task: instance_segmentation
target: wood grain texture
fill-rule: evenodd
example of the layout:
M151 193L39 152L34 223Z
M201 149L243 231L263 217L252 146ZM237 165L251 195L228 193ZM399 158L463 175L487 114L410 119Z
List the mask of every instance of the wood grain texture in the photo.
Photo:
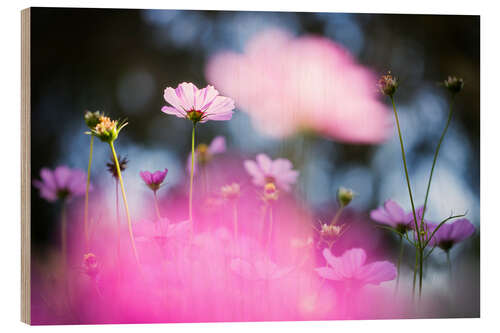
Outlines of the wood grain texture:
M30 117L31 110L30 107L30 20L31 12L29 8L21 11L21 55L22 59L21 64L21 321L27 324L31 324L31 292L30 288L31 282L30 265L31 243L30 220L31 204L30 197L31 179L30 140L31 136Z

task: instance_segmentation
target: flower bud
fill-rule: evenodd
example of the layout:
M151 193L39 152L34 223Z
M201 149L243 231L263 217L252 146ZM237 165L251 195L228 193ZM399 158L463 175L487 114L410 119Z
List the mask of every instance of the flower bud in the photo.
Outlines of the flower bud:
M355 195L355 194L353 191L353 190L342 187L341 186L338 190L337 195L337 199L341 207L345 207L346 206L351 202Z
M464 84L464 82L462 78L458 78L454 76L448 76L448 78L444 81L444 85L452 94L456 94L460 92L463 88Z
M86 124L90 130L96 129L95 128L100 121L101 114L100 111L90 112L92 111L86 111L84 115L84 119Z
M128 124L125 122L119 123L115 120L112 120L108 117L104 116L100 116L99 122L91 132L98 137L101 141L105 142L110 143L116 140L121 129Z
M398 86L398 80L394 77L391 75L390 71L385 75L384 75L379 79L378 83L378 87L381 92L385 95L392 97L396 91Z

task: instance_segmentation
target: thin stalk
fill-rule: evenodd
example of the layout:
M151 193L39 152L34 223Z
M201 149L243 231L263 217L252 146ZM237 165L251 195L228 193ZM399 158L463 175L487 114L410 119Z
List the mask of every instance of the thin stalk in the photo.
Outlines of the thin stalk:
M120 167L114 145L112 141L109 144L113 154L113 158L114 158L117 171L117 173L120 183L123 200L127 217L127 220L129 235L133 251L136 261L140 268L140 264L138 255L135 243L132 227L131 219L128 205L123 181L121 173Z
M258 237L259 241L263 241L264 239L264 234L266 217L267 213L268 206L267 202L264 206L262 213L262 217L260 225L260 230L257 232L259 233Z
M91 134L90 144L90 148L88 166L87 174L86 187L85 195L84 212L84 230L85 244L86 252L90 251L89 250L89 243L88 220L88 214L89 194L90 182L91 168L93 152L93 148L94 136L95 135Z
M193 124L192 134L191 155L191 159L190 180L189 201L189 219L192 224L193 220L192 207L193 187L194 166L195 152L195 126L197 126Z
M452 95L450 103L448 118L445 126L439 140L434 154L433 161L427 185L426 193L423 208L421 220L421 226L424 220L424 215L426 211L429 194L434 171L438 156L441 146L450 124L451 120L452 120L453 110L454 95Z
M66 272L67 256L67 217L66 200L62 200L61 217L61 252L63 271L64 276Z
M234 241L236 242L238 238L238 215L237 202L238 201L234 200L233 205L233 218L234 236Z
M162 218L159 207L159 199L158 201L157 191L153 191L154 195L154 201L155 209L158 221L157 223L158 223L160 233L163 237L164 236L167 234L164 234L162 227ZM167 230L168 228L168 221L167 223Z
M155 210L158 221L161 221L162 218L160 213L159 206L158 202L157 191L153 191L154 195L154 202Z
M396 121L401 150L402 154L402 158L407 185L411 204L412 208L412 212L417 232L419 247L421 243L419 230L415 207L411 187L409 175L407 167L406 157L403 140L400 127L398 115L393 97L391 95L391 100Z
M424 260L423 259L424 255L423 250L424 249L420 248L419 259L420 257L419 264L419 300L421 300L422 294L423 276L423 264Z
M119 196L118 179L115 178L115 205L116 213L117 233L117 256L119 263L120 261L120 253L121 245L120 228L120 224L119 205Z
M416 251L415 262L413 274L413 279L412 296L413 300L415 296L416 284L416 280L418 269L419 257L419 253L417 249Z
M450 250L446 251L446 255L448 270L449 275L450 279L451 282L452 276L452 266L450 258L450 252L449 254Z
M202 185L203 195L206 196L209 190L207 189L209 188L207 172L206 167L206 165L200 165L200 171L202 179Z
M344 208L343 204L342 206L341 204L340 206L331 222L331 225L335 225L337 223L340 216Z
M400 276L400 266L401 262L404 252L404 246L403 237L404 236L400 235L400 242L399 247L400 245L400 250L397 265L397 273L395 290L395 294L397 294L399 286Z
M271 243L273 227L273 210L271 204L269 207L269 227L268 240L267 244L269 249Z
M419 261L419 296L421 296L422 287L423 267L423 252L422 241L420 235L420 230L416 214L415 206L412 193L410 180L407 166L406 157L403 140L401 132L399 120L393 96L390 96L392 105L397 126L398 133L400 144L404 169L408 190L410 200L412 209L412 213L415 225L417 236L418 243L417 244L417 250L418 256L415 260Z

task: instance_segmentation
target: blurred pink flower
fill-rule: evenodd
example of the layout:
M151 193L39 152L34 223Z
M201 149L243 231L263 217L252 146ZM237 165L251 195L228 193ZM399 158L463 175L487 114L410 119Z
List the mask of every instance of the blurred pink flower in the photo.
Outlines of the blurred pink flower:
M385 281L389 281L395 279L396 275L396 267L391 263L387 261L380 261L371 263L365 265L366 255L364 249L355 248L345 251L343 255L339 257L335 257L327 247L323 251L323 255L326 260L328 265L324 267L316 268L317 273L322 277L330 280L350 282L359 287L368 284L372 284L377 285Z
M197 146L195 152L195 163L194 172L196 172L197 164L205 164L209 162L214 156L226 152L226 139L222 136L216 136L208 146L202 143ZM190 171L191 167L191 155L189 155L187 159L187 170Z
M457 220L452 223L447 223L442 225L434 234L430 242L431 245L436 246L440 248L445 251L449 251L454 245L468 238L474 234L475 228L473 224L467 219L463 218ZM436 226L431 226L428 231L431 236Z
M246 261L240 258L231 260L231 270L237 274L249 280L270 280L279 279L284 277L293 270L293 267L288 267L280 268L273 262L268 259L257 260L253 262Z
M300 130L312 130L332 139L348 142L373 143L382 141L390 134L391 126L390 115L386 107L380 102L376 86L377 78L371 71L356 63L352 56L343 48L329 39L315 36L306 36L295 38L285 31L273 29L259 34L249 41L243 54L228 52L219 53L209 60L206 69L208 81L218 86L224 93L234 97L240 107L251 115L258 128L271 135L279 137L291 135Z
M220 96L218 91L212 86L208 86L199 90L193 83L182 82L174 89L168 86L164 92L164 99L172 106L165 106L161 108L164 113L174 115L181 118L185 118L193 121L193 123L203 123L209 120L215 120L222 121L231 119L234 107L234 102L231 98Z
M86 189L86 174L83 170L77 169L72 169L66 166L59 166L53 171L46 168L41 169L40 174L41 180L34 180L33 185L40 190L40 196L50 202L53 202L59 199L70 199L73 197L83 195Z
M153 173L152 173L148 171L141 171L140 174L141 177L145 183L151 190L155 191L159 189L165 178L168 172L168 168L165 168L164 171L159 170Z
M289 160L283 158L279 158L275 160L271 160L266 154L257 154L256 161L250 160L244 161L244 166L247 172L252 176L253 182L256 186L264 186L268 183L273 183L279 188L285 191L289 191L291 185L295 183L300 172L292 169L293 165Z
M379 223L384 224L396 229L399 232L404 234L410 229L414 228L414 220L413 211L405 212L403 208L396 202L389 199L384 204L384 205L370 212L370 217ZM423 210L423 206L416 209L417 222L420 224Z

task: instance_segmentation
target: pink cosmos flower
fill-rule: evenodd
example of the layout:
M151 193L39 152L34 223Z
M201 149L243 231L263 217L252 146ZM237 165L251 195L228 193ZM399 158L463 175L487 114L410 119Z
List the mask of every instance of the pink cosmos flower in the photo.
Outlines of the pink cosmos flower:
M257 154L256 161L250 160L244 161L244 166L246 170L253 178L253 183L257 186L264 186L269 183L273 183L279 188L285 191L289 191L291 185L295 183L300 172L292 169L293 167L292 163L287 159L279 158L275 160L271 160L266 154Z
M40 190L40 196L50 202L53 202L59 199L63 200L82 195L85 193L86 187L86 174L83 170L77 169L72 169L66 166L59 166L52 171L52 170L45 168L41 169L40 174L41 180L34 180L33 185Z
M436 231L430 242L431 246L437 246L443 250L448 251L456 244L468 238L473 235L475 231L475 227L469 220L464 218L465 219L458 219L452 223L444 224ZM431 235L435 227L435 226L428 231Z
M387 261L381 261L365 264L366 258L366 254L364 250L359 248L355 248L345 251L343 255L339 257L334 256L328 248L323 249L323 255L328 265L324 267L316 268L316 272L322 277L330 280L348 282L356 286L361 287L367 284L379 285L381 282L393 280L396 276L396 266Z
M391 119L389 109L381 101L375 85L376 75L356 62L346 49L327 38L308 35L296 38L286 31L272 28L257 35L246 44L244 54L233 52L222 52L211 58L206 67L206 74L208 81L214 84L226 94L234 97L242 111L248 112L257 128L272 136L281 137L289 136L301 130L312 130L328 138L346 142L377 143L387 138L391 132Z
M198 164L205 164L212 160L213 156L226 152L226 139L222 136L216 136L208 146L202 143L197 146L195 152L195 165L194 170L196 173L196 168ZM191 155L189 155L186 164L189 172L191 168Z
M413 211L405 212L403 208L396 202L392 200L387 200L384 205L370 212L370 217L374 220L382 224L384 224L394 228L400 232L403 233L414 227L414 220ZM423 206L416 209L416 214L417 218L419 224L422 216Z
M164 92L164 99L172 106L165 106L161 109L164 113L174 115L181 118L185 118L190 120L194 123L203 123L209 120L215 120L219 121L230 120L232 116L234 107L234 102L231 98L220 96L218 91L214 87L210 85L202 89L198 89L193 83L188 83L184 82L179 84L176 89L167 86Z
M156 191L159 189L165 178L168 172L168 168L165 168L164 171L159 170L153 173L152 173L148 171L141 171L140 174L141 177L145 183L151 190Z

